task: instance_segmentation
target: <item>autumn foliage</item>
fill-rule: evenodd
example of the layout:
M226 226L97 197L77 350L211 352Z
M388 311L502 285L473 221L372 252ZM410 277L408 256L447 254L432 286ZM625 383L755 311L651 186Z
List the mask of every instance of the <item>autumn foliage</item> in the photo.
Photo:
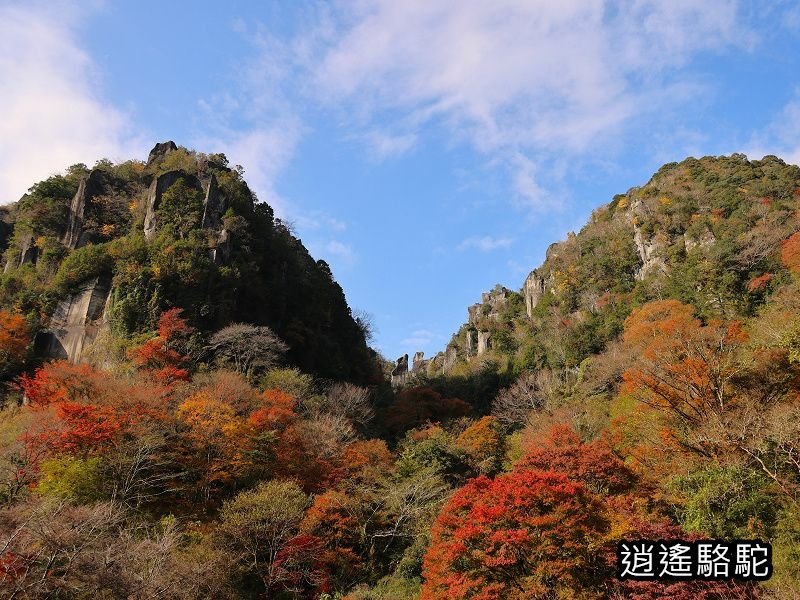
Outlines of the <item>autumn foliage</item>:
M24 359L30 340L30 332L26 321L22 315L0 310L0 379L10 370Z
M734 321L726 324L714 319L704 326L693 315L692 307L673 300L652 302L634 311L626 321L623 342L637 358L633 366L622 375L625 383L623 391L634 395L643 402L673 415L688 423L696 424L708 418L712 413L722 411L732 399L728 383L735 377L741 368L736 359L736 351L748 338L740 322Z
M484 600L542 597L563 590L591 587L602 570L594 551L608 527L597 498L582 485L569 480L565 475L544 471L524 470L500 476L493 480L483 477L471 481L457 492L443 509L434 526L431 545L424 562L422 600L470 598Z
M162 313L158 325L158 336L149 340L139 347L131 349L129 356L135 365L151 374L156 381L163 384L171 385L179 381L188 381L189 373L185 367L186 357L176 350L177 343L182 336L191 333L192 329L181 316L182 309L174 308Z
M781 245L780 254L781 263L787 268L794 273L800 273L800 232L797 232L785 240Z

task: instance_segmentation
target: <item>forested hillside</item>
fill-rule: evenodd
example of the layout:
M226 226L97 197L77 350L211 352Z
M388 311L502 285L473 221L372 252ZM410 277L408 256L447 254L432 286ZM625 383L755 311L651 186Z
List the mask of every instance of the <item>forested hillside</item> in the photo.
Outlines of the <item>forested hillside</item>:
M0 213L0 250L4 250L4 274L0 280L0 303L24 315L34 330L46 328L60 301L75 301L76 292L96 277L112 291L103 319L113 334L123 340L155 329L160 312L173 307L184 308L183 316L201 332L212 332L235 321L269 326L289 344L289 359L297 366L325 377L344 378L363 383L375 379L375 359L366 344L363 328L352 316L341 289L324 261L315 261L283 222L275 218L269 204L258 202L242 177L241 168L231 168L225 155L202 155L169 142L155 146L147 162L132 160L116 165L103 160L91 169L80 163L33 186L23 198Z
M743 154L666 164L651 180L596 210L583 230L550 247L544 264L533 271L519 292L498 287L469 311L469 319L441 356L391 388L325 264L313 260L221 155L202 155L167 145L157 145L147 163L80 165L40 183L0 215L0 241L6 248L0 291L0 376L5 385L0 432L0 596L12 598L345 598L353 600L580 598L692 599L791 598L800 594L800 168L770 157L750 162ZM766 583L621 581L615 577L617 541L635 539L760 539L773 544L774 577Z

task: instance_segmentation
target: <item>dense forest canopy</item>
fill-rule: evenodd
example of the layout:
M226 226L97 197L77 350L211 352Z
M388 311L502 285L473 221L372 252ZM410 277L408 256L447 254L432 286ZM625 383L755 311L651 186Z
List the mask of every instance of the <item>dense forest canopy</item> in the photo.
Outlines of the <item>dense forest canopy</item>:
M19 202L0 211L5 270L0 277L0 374L5 402L0 417L0 589L1 597L346 598L350 600L580 598L790 598L800 594L800 171L771 155L754 162L739 154L666 164L648 181L597 209L583 230L552 246L519 292L498 287L475 306L443 356L391 386L325 262L316 262L266 204L256 203L241 174L223 155L204 155L166 144L157 146L146 163L79 165L35 185ZM773 544L774 576L768 581L620 581L613 554L619 539L639 539L760 539ZM46 351L76 335L85 346L68 360L48 359Z

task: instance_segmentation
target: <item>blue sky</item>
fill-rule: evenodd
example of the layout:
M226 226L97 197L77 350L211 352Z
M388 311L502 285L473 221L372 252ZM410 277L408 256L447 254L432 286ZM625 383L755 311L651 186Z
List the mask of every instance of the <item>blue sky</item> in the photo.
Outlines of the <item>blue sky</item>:
M800 2L690 1L512 0L354 0L350 2L0 2L0 203L14 201L34 182L77 162L144 157L155 142L168 139L205 152L222 151L244 167L250 184L293 228L315 257L328 260L352 307L372 313L377 328L375 346L389 358L423 349L428 356L441 349L466 317L466 308L496 283L519 289L527 273L542 261L547 245L582 227L593 208L647 179L661 164L687 157L742 152L753 158L775 153L792 163L800 163Z

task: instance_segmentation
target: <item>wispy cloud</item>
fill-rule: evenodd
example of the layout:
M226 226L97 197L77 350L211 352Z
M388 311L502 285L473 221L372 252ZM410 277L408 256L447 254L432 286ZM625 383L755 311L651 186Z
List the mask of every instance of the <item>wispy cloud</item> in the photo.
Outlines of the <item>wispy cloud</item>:
M484 252L488 252L499 249L510 247L514 242L514 238L506 237L502 237L498 238L490 236L476 237L465 238L456 248L460 251L471 249L476 249Z
M316 35L318 62L307 66L314 84L308 90L322 103L341 108L353 128L364 127L368 145L380 128L391 128L393 137L416 136L422 127L435 123L449 129L454 140L465 142L505 163L512 172L512 185L525 207L552 208L552 199L539 179L539 167L555 157L597 151L609 137L623 131L631 120L645 113L658 114L665 84L680 88L680 70L696 53L752 43L753 37L737 23L737 0L710 0L706 2L642 0L631 3L595 0L568 0L557 3L540 2L456 0L431 3L424 0L368 0L346 5L338 12L338 27L328 27L325 35Z
M325 245L323 255L331 257L336 261L338 266L348 268L353 266L357 260L357 255L351 245L337 240L331 240Z
M415 350L421 347L428 346L441 338L441 335L427 329L418 329L413 331L405 338L400 343L402 346L415 349Z
M780 156L791 163L800 165L800 87L795 89L793 97L786 103L782 109L764 129L754 134L745 153L752 158L760 158L767 154L774 154Z
M413 133L409 133L394 135L386 131L378 129L374 129L364 133L360 137L366 144L369 150L370 156L375 160L379 161L400 156L410 151L416 144L418 140L418 136Z
M21 4L0 6L0 80L3 84L0 105L0 203L15 201L32 183L79 161L91 164L98 159L105 157L117 160L145 153L148 143L135 130L130 116L102 98L96 67L79 42L77 32L84 17L83 10L68 4L44 5L33 3L27 5Z

